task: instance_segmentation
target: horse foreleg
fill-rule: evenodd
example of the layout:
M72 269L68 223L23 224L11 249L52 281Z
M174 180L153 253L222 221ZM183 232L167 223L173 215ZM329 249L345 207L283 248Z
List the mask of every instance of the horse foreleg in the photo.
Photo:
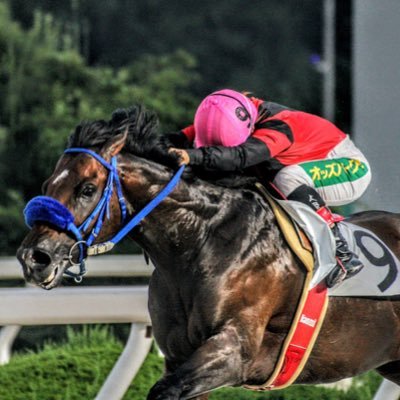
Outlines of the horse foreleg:
M153 386L147 398L149 400L207 399L207 397L200 397L208 392L219 387L236 385L242 383L242 371L243 365L241 343L235 328L230 327L217 334L209 338L201 347L196 350L188 360L181 365L173 372L166 375Z

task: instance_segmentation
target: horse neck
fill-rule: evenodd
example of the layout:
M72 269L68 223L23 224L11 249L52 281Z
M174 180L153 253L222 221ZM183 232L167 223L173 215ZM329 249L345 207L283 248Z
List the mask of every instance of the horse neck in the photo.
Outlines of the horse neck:
M280 294L280 300L275 300L283 305L297 293L302 273L292 254L289 250L276 224L275 217L267 204L256 192L243 189L230 189L217 186L198 180L191 182L181 181L172 193L142 221L141 229L134 232L133 238L150 257L158 272L164 276L169 285L179 288L179 293L194 290L194 285L207 286L211 276L224 282L235 276L244 276L251 275L258 271L264 281L262 285L268 291L277 290ZM165 186L172 176L172 172L166 168L151 162L141 160L133 162L126 166L124 183L126 197L135 210L139 210L154 197Z
M140 233L135 232L134 238L138 243L150 256L154 264L162 268L170 269L169 260L174 259L174 271L186 266L191 259L191 268L197 269L206 268L202 263L198 261L200 253L209 241L220 241L224 247L222 236L228 243L237 242L234 251L240 251L240 242L248 232L250 228L254 231L263 229L268 221L273 219L272 213L261 209L257 202L252 203L250 197L255 195L248 191L240 189L228 189L197 180L190 183L181 180L172 193L156 208L148 215L142 223L142 229ZM123 164L122 178L127 198L135 210L139 210L154 197L167 183L172 177L171 171L164 167L146 160L138 159L129 159L128 163Z

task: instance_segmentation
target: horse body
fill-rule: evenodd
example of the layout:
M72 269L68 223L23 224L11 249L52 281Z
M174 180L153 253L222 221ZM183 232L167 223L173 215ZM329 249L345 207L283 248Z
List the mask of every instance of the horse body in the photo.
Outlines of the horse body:
M288 247L276 224L274 215L264 200L256 191L243 188L226 188L195 178L181 181L174 191L132 233L132 237L150 257L156 268L149 285L149 307L155 338L166 358L166 373L151 390L148 399L206 399L208 391L223 386L256 385L263 384L271 374L294 315L304 279L303 268ZM399 355L400 321L400 301L342 297L331 299L325 320L308 362L296 382L309 384L335 381L374 369L395 382L400 383ZM70 208L79 223L94 208L104 185L105 171L87 155L63 155L45 190ZM26 278L50 289L58 285L68 264L64 256L75 242L72 237L45 224L36 224L23 242L18 252ZM97 151L106 158L118 153L118 170L130 212L140 210L173 176L169 168L128 152L121 153L127 137L119 135L107 139ZM365 213L354 217L353 222L372 230L386 242L396 255L400 256L400 220L398 215L387 213ZM119 226L118 202L114 195L110 208L111 217L104 225L99 241L112 235ZM97 188L91 196L83 195L88 184ZM68 180L59 178L67 168L69 172Z
M255 192L203 186L187 188L184 181L160 210L156 210L143 224L142 233L136 238L154 262L156 270L151 280L149 307L157 342L166 356L168 370L166 377L153 390L152 398L170 398L165 390L179 391L176 386L187 387L175 398L187 398L224 385L263 384L273 371L275 363L292 320L304 278L301 266L288 248L265 201ZM331 301L321 332L307 364L296 383L310 384L337 381L381 366L400 358L398 347L400 335L400 302L358 298L341 298L333 297ZM366 213L350 220L371 230L381 237L391 227L398 233L399 217L389 213ZM394 234L387 238L387 244L399 256L399 242ZM157 234L163 231L163 241L153 241ZM202 207L201 217L194 215ZM389 329L392 337L389 341L386 333ZM215 206L215 195L221 202ZM170 221L181 221L169 226ZM198 237L206 239L198 243Z

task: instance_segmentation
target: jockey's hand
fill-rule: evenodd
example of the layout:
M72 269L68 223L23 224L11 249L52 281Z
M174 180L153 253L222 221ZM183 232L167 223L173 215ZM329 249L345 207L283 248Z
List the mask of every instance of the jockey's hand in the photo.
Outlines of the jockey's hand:
M180 166L184 165L188 165L190 162L190 158L188 152L182 149L172 148L171 148L167 151L170 153L175 153L179 158L179 164Z

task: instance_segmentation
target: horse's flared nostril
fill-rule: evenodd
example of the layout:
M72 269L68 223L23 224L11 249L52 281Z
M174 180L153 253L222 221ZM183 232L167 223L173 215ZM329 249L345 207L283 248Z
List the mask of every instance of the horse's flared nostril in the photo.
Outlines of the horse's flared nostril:
M38 271L42 271L50 265L52 261L50 256L44 251L40 249L36 249L32 251L31 260L33 264L32 266Z

